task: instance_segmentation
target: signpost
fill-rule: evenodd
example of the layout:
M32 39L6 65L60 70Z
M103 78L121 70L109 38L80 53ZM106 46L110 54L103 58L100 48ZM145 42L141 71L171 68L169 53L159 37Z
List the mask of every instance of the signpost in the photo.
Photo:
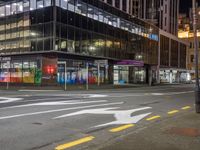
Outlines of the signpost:
M6 62L7 63L6 68L7 66L6 70L7 68L7 74L9 75L6 83L6 88L8 91L9 87L9 84L10 80L9 82L10 74L9 76L10 72L10 67L11 57L0 57L0 62Z
M59 61L61 62L57 62L59 63L57 64L64 65L64 75L65 79L64 81L65 83L64 82L65 86L65 92L67 89L67 82L66 84L67 76L67 72L66 68L67 66L65 61Z
M87 61L86 66L86 90L90 89L89 88L88 83L89 85L89 76L88 78L89 72L88 74L89 70L89 65Z
M7 74L9 74L10 62L11 61L7 61ZM9 87L9 80L7 78L7 84L6 88L8 91ZM10 74L9 77L10 79Z
M98 74L97 80L98 78L98 83L97 83L99 87L100 85L100 66L107 66L108 64L108 60L95 60L95 64L97 64L97 69L98 69L97 73L98 71L97 75Z
M198 63L198 45L197 32L197 28L196 24L197 26L196 14L197 16L196 11L196 0L191 1L193 2L193 24L194 40L194 48L195 64L195 76L196 80L195 89L195 103L196 113L200 113L200 93L199 82L199 78L198 74L199 76Z

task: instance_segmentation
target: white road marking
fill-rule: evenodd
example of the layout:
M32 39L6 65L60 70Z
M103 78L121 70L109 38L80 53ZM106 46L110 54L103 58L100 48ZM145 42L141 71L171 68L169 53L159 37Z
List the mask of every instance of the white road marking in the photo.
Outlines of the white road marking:
M0 108L0 110L5 109L20 108L25 107L40 106L56 106L71 105L85 104L98 103L104 103L108 101L106 100L90 101L84 101L76 100L72 100L70 101L66 101L50 102L46 102L36 103L23 105L13 106Z
M23 117L28 116L30 116L42 114L46 114L55 112L59 112L71 110L82 109L97 107L107 106L114 105L121 105L125 102L116 102L114 103L110 103L104 104L94 105L84 106L74 107L62 109L58 109L43 111L35 112L31 113L17 114L18 115L4 116L0 117L0 120L15 118Z
M0 101L1 105L3 103L8 103L18 101L23 100L23 98L14 98L4 97L0 97Z
M82 110L77 112L64 115L53 118L54 119L64 118L66 117L79 115L86 114L110 114L114 115L114 116L116 120L108 123L95 126L95 127L99 127L111 125L127 124L136 123L145 117L151 114L151 111L150 113L146 113L138 115L132 117L131 114L138 111L149 109L151 109L151 107L144 107L135 109L127 110L112 110L115 109L120 109L115 107L114 108L110 107L112 108L106 108L94 109L90 109Z
M183 94L192 93L195 91L186 91L184 92L176 92L162 93L141 93L137 94L139 93L134 94L120 95L111 95L107 97L119 98L122 97L127 97L142 96L157 96L172 95L176 95ZM123 92L122 94L124 94Z

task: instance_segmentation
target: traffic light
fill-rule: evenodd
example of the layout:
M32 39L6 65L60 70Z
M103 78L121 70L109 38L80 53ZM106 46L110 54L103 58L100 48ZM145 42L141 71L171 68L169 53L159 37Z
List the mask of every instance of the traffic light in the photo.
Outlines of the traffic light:
M47 67L47 73L49 74L53 74L55 71L55 67L50 65L48 66Z

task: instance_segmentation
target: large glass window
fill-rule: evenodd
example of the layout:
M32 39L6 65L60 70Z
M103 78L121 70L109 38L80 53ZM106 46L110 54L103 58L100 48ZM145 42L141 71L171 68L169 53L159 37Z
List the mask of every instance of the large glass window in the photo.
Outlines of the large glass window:
M74 0L69 0L68 3L68 10L74 12L75 10L75 6L74 8L75 4Z
M43 0L37 0L37 9L43 8L44 7Z
M29 0L25 1L24 2L24 7L23 5L24 9L23 7L24 11L25 12L30 10L30 4Z
M8 4L4 7L6 7L6 16L10 15L11 14L11 10L9 9L11 9L11 5L9 4Z
M11 14L16 14L17 12L17 3L12 3L11 6Z
M5 16L5 6L1 6L0 9L0 15L1 17Z
M23 2L18 2L17 5L17 9L16 13L19 13L23 12Z
M67 1L65 0L61 0L61 7L65 9L67 9Z
M51 0L44 0L44 7L52 6L51 5Z
M35 10L36 8L36 0L30 0L30 10Z

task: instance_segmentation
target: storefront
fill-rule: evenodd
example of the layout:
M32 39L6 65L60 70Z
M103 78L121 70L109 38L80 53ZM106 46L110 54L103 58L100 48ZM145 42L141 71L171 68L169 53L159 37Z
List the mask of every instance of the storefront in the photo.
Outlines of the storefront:
M16 58L10 57L2 57L0 63L0 82L3 83L7 82L11 83L15 83L32 84L41 84L42 74L40 67L41 69L41 59L39 58L37 59L33 57L26 57L23 59L20 58L22 57L14 57Z
M128 84L134 84L143 83L147 83L147 77L146 79L147 73L147 67L145 67L144 62L140 61L132 60L121 60L123 61L118 61L114 66L114 84L121 84L119 85Z
M65 81L67 85L81 85L86 84L87 81L89 85L90 84L103 84L107 83L108 79L108 65L106 64L99 64L99 65L94 61L78 60L66 59L68 60L64 60L58 61L58 67L57 78L57 82L61 85L65 84ZM65 67L66 65L66 69L65 71ZM66 70L66 75L65 73Z
M160 72L160 82L163 83L181 83L188 82L189 79L190 81L190 77L187 71L188 70L174 69L161 69Z

